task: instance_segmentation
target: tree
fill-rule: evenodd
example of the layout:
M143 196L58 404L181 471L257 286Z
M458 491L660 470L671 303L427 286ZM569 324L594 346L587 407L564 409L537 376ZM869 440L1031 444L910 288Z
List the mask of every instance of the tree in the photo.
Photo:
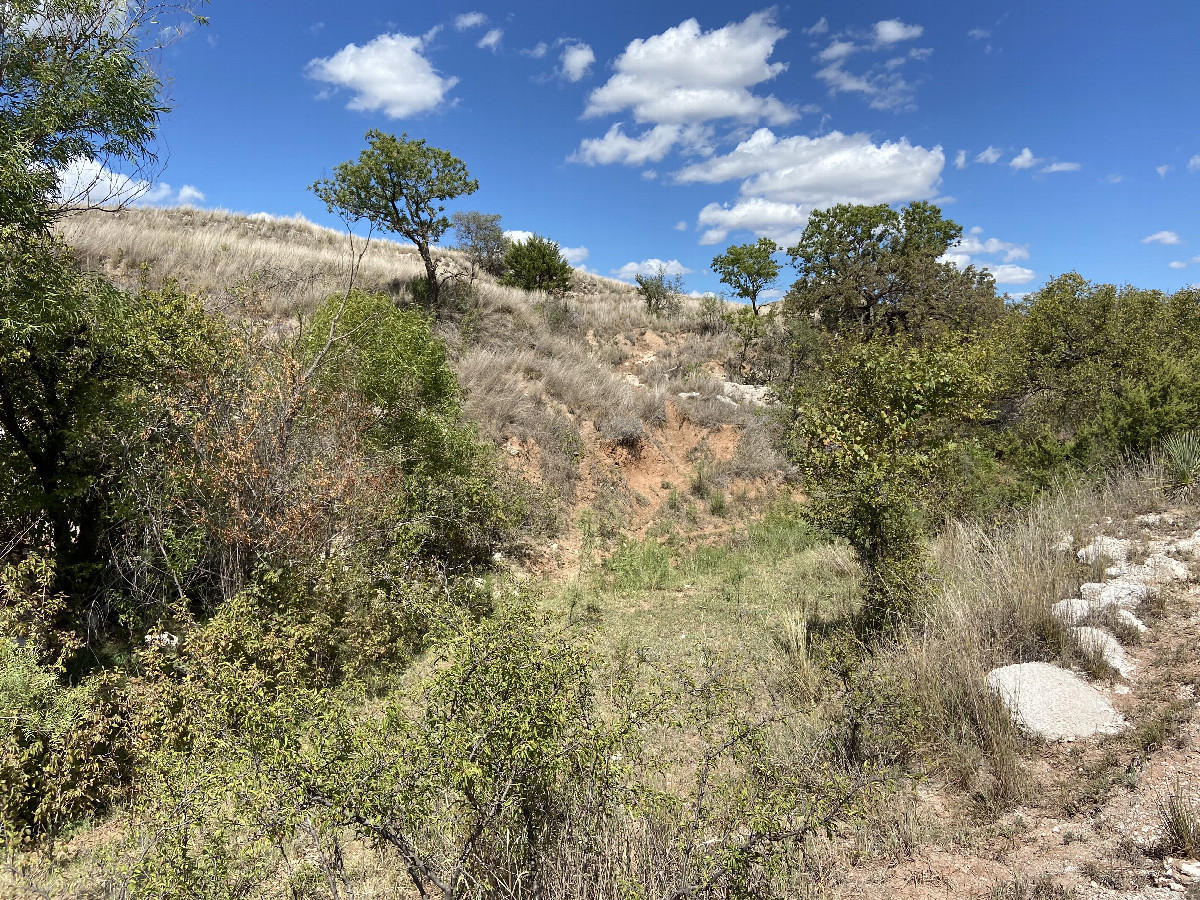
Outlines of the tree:
M681 304L681 296L683 289L682 275L669 275L665 265L660 264L653 275L635 274L635 281L645 302L647 311L656 315L671 315L679 311Z
M725 253L714 258L711 267L720 277L721 282L732 288L736 295L750 302L754 315L758 315L758 297L762 291L771 287L779 276L780 265L771 256L781 248L772 240L763 236L754 244L737 245L729 247Z
M398 234L415 244L425 266L430 302L436 308L440 291L437 263L430 249L452 224L444 214L444 201L473 193L478 189L478 182L470 178L464 163L447 151L426 145L424 140L409 140L405 133L399 138L373 129L366 134L368 148L361 153L357 162L344 162L335 167L333 179L320 179L309 187L326 205L328 210L339 214L349 221L367 220L372 226Z
M460 211L451 215L451 223L458 237L458 249L467 255L473 266L477 266L497 277L503 273L503 259L507 243L500 225L501 216L497 214L487 214L476 211Z
M825 331L856 334L862 337L902 332L920 336L948 328L974 330L997 320L1003 308L1002 301L996 296L992 277L971 267L961 271L941 258L963 233L960 225L942 217L939 207L926 202L913 202L899 212L885 205L868 206L843 204L813 213L798 243L786 250L800 275L785 300L794 314L816 317Z
M501 280L503 284L519 287L528 290L542 290L552 294L564 294L572 287L574 270L561 254L558 243L535 234L524 240L511 244L504 256L504 274Z
M153 145L159 118L166 109L161 100L162 81L151 65L151 51L183 32L188 24L207 21L194 11L207 0L174 3L160 0L9 0L0 5L0 135L4 135L4 201L12 201L13 177L19 173L26 184L25 199L38 198L34 204L0 203L0 220L44 228L70 207L128 200L148 179L135 177L153 170L158 160Z
M953 470L974 446L974 426L987 416L986 403L992 388L978 346L952 340L915 344L905 339L862 341L835 338L825 352L819 380L792 389L793 423L788 446L804 478L812 515L820 526L850 542L866 574L866 622L873 627L904 611L921 575L923 520L945 508Z

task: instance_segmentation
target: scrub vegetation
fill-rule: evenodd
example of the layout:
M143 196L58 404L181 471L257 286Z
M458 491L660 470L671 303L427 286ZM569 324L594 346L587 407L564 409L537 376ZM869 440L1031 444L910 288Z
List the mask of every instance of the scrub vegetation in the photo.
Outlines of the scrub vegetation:
M663 272L630 286L571 270L549 237L507 245L494 213L444 215L440 203L475 190L463 161L422 141L369 132L365 153L313 189L350 220L365 217L416 247L325 230L304 221L195 210L75 209L53 190L55 172L72 159L147 161L161 90L135 33L116 35L100 4L6 3L20 92L4 84L0 254L0 886L11 896L176 897L714 898L815 896L836 891L848 865L910 857L923 838L911 814L919 786L936 786L985 824L1038 797L1036 754L984 680L991 667L1038 659L1108 672L1049 610L1094 573L1057 547L1110 520L1193 503L1200 402L1200 294L1097 285L1069 272L1018 303L998 295L988 274L939 261L962 233L936 206L838 206L816 212L789 256L796 278L781 301L763 304L759 294L785 274L769 241L729 248L713 265L749 306L690 296ZM52 104L56 66L83 79L97 59L105 65L76 122ZM1173 853L1196 845L1191 801L1178 789L1161 807ZM59 56L48 36L88 21L98 15L87 55ZM1181 728L1175 712L1140 724L1143 751ZM194 9L133 7L144 24ZM1097 779L1053 795L1076 804ZM458 248L435 246L453 224Z

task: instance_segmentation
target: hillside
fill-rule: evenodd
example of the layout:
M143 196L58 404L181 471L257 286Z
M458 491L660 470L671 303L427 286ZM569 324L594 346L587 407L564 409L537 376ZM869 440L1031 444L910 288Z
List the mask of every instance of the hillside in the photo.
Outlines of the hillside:
M668 320L648 313L634 287L621 282L577 271L575 288L561 301L507 287L480 271L470 306L449 308L438 317L437 332L450 346L452 365L465 392L465 410L514 471L542 492L548 509L533 551L546 565L575 570L580 543L579 516L588 509L617 520L628 533L641 534L659 520L687 521L687 529L715 534L788 488L788 464L772 446L766 388L742 385L736 374L736 339L723 323L703 320L696 300L687 298L682 313ZM63 234L87 266L127 284L173 279L218 307L225 299L252 293L263 318L280 330L294 329L324 298L348 285L352 262L365 243L351 244L346 235L302 221L197 210L133 208L114 213L93 211L65 220ZM409 280L423 272L415 249L375 237L366 246L354 276L357 286L404 298ZM441 251L448 263L468 268L457 251Z
M778 403L763 383L778 377L789 353L769 317L752 360L722 310L688 297L675 315L650 315L631 286L586 274L564 299L530 294L480 274L430 321L411 299L416 253L395 243L371 242L354 284L383 296L368 321L395 329L313 377L311 410L294 401L304 364L322 351L323 302L349 284L351 248L345 237L305 222L184 209L91 213L64 220L64 233L83 265L186 317L183 329L229 342L216 358L179 340L201 363L162 379L168 401L119 450L135 463L123 504L139 509L112 559L127 595L145 606L113 611L102 663L77 684L63 670L72 639L46 625L50 580L31 566L4 572L5 616L50 662L5 641L0 699L42 729L3 760L14 788L0 810L27 829L9 836L2 890L26 897L443 897L650 898L818 897L1151 898L1200 891L1200 768L1193 717L1200 674L1200 506L1163 451L1097 472L1057 468L1048 488L980 516L960 511L950 489L912 569L899 557L896 616L870 620L879 575L854 539L813 512L834 493L805 482L781 447ZM996 674L1034 664L1080 684L1105 718L1081 725L1076 702L1004 700ZM447 397L435 383L388 393L405 347L437 371L442 345L461 392ZM891 375L925 349L901 346L903 354L864 359L871 412L897 417ZM920 442L926 418L913 417L895 455ZM500 462L496 483L472 442L477 433ZM204 301L197 312L169 288L175 282ZM854 355L842 385L862 385ZM265 561L239 572L239 552ZM1038 736L1039 716L1063 730ZM514 534L495 524L512 507ZM458 401L472 427L457 431Z

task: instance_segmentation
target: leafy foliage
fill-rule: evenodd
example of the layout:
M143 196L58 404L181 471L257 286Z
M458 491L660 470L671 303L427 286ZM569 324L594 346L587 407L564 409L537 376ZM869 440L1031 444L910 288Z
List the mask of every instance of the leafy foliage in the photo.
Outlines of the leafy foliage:
M1002 309L991 276L969 267L961 272L952 265L938 260L961 236L961 226L942 217L939 207L919 200L897 212L886 205L869 206L841 204L813 213L798 243L786 250L801 275L786 297L794 315L816 317L829 332L857 334L864 337L903 332L918 336L946 329L975 330L995 321Z
M458 238L458 249L466 253L472 264L497 277L503 274L503 262L507 241L500 226L501 215L497 214L487 214L476 211L460 211L451 215L451 222Z
M683 275L668 275L665 266L660 266L653 275L636 274L635 279L638 291L645 303L647 311L655 315L675 315L682 307Z
M721 282L731 287L737 296L749 301L754 315L758 315L758 298L762 291L771 287L779 276L780 267L772 255L780 249L773 240L763 237L755 243L731 246L722 254L713 259L712 268L720 277Z
M432 256L431 248L452 224L444 214L444 201L473 193L478 189L478 182L470 178L464 163L445 150L428 146L423 139L410 140L405 133L400 138L372 129L365 135L369 146L359 154L358 162L346 161L335 166L333 179L320 179L310 187L331 212L337 212L350 221L366 219L375 227L396 233L415 244L424 264L433 307L437 307L440 289L437 261Z
M541 290L553 295L561 295L570 290L573 282L573 269L562 255L557 242L535 234L524 240L510 244L503 258L504 275L501 279L502 283L528 290Z
M985 417L990 382L977 349L949 340L925 346L899 341L833 342L825 356L819 383L796 388L792 398L794 421L789 439L793 455L806 481L815 520L830 532L848 540L867 572L867 617L877 623L901 611L918 588L925 516L935 515L945 502L947 481L964 450L975 443L970 428Z

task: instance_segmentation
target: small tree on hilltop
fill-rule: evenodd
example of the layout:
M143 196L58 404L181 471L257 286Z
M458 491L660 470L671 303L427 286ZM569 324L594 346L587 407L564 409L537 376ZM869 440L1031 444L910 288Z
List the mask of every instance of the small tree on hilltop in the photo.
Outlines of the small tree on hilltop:
M373 129L367 133L368 148L361 153L357 162L344 162L335 167L333 179L320 179L309 188L326 203L329 212L336 212L351 221L366 219L375 227L401 235L415 244L425 266L430 304L436 308L440 289L437 266L430 249L452 224L444 213L443 201L473 193L478 189L478 182L470 178L463 162L444 150L426 145L425 140L409 140L405 134L399 138Z
M654 275L634 275L638 290L646 304L647 311L656 315L672 315L678 312L682 305L683 275L669 275L665 265L659 265Z
M511 244L504 256L503 263L505 273L501 280L504 284L530 290L541 290L551 294L565 294L572 286L573 269L561 254L558 243L535 234L522 241Z
M730 246L725 253L714 258L711 269L720 276L721 282L731 287L738 296L749 301L754 315L758 315L758 298L762 291L771 287L779 276L780 266L771 256L780 249L773 240L763 237L757 243Z
M487 214L476 211L460 211L451 215L451 223L458 237L458 249L467 255L473 266L477 266L497 277L503 273L503 262L507 243L500 225L501 216L497 214Z

